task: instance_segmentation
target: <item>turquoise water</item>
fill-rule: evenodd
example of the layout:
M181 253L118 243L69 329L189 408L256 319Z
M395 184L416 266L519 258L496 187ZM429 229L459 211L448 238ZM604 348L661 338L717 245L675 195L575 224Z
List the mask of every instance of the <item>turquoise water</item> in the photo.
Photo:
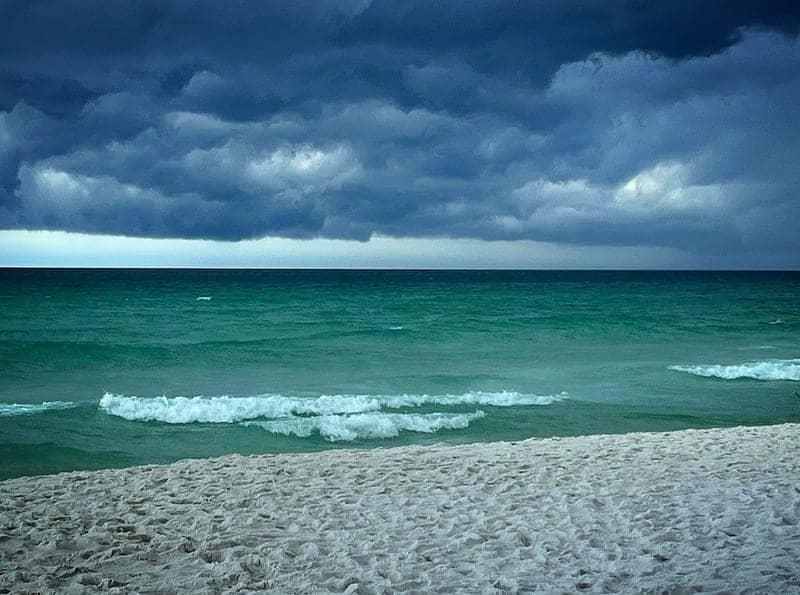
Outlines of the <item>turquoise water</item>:
M641 431L800 421L800 273L379 271L67 270L2 270L0 278L0 478L67 470L166 462L187 457L424 443L511 440L540 436Z

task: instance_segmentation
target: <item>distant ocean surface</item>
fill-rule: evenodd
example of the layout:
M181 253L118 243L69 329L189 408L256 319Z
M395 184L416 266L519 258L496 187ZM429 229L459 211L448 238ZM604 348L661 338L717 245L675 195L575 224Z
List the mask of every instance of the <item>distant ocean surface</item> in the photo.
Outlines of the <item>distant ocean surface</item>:
M39 270L0 270L0 478L72 470L171 462L180 458L357 447L509 440L546 436L647 431L800 421L800 282L800 272L607 272L248 270Z

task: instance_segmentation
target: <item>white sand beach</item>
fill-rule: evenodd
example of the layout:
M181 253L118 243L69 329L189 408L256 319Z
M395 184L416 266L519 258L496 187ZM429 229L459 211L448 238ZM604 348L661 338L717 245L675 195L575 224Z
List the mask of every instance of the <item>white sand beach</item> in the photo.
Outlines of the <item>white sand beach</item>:
M155 592L164 593L266 591L280 592L546 592L717 591L786 592L800 589L800 424L778 426L530 440L521 442L364 450L336 450L317 453L190 460L167 465L16 479L0 483L0 592Z

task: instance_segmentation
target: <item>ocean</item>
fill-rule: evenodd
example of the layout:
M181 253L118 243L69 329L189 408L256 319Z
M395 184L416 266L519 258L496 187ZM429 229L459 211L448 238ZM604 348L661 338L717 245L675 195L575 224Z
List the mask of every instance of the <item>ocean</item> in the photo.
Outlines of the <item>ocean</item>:
M75 470L169 462L190 457L421 444L509 441L538 437L800 422L800 272L441 271L349 270L106 270L4 269L0 277L0 478Z

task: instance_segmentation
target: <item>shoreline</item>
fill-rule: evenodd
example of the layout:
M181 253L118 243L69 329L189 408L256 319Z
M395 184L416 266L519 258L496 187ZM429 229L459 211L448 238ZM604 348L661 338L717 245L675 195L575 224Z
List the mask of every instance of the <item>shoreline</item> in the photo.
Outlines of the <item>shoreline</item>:
M0 592L35 592L45 590L208 592L249 590L369 592L454 590L473 592L601 591L723 589L777 590L800 587L796 561L800 556L800 423L713 429L529 439L523 441L363 449L335 449L317 452L186 459L176 463L15 478L0 482Z

